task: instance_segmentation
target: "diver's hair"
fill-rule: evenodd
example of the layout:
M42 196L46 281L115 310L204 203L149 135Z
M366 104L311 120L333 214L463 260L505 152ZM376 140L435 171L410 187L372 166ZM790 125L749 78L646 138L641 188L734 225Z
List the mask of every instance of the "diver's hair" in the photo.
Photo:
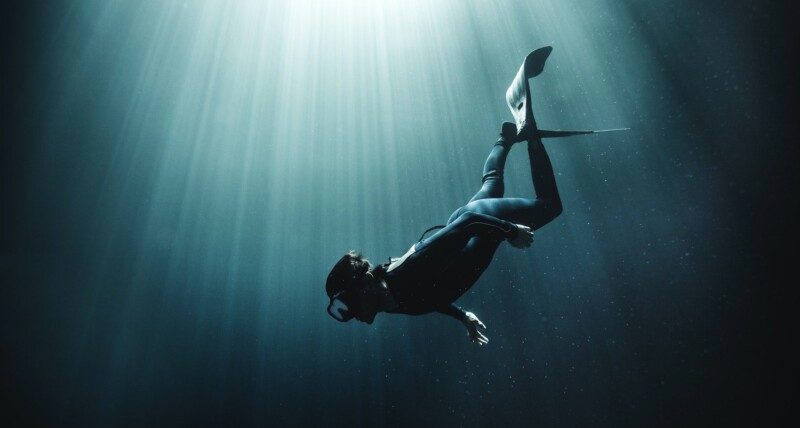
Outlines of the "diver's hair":
M370 262L359 253L351 249L336 263L328 276L326 284L326 291L329 297L340 291L352 288L360 283L365 274L368 272L371 266Z

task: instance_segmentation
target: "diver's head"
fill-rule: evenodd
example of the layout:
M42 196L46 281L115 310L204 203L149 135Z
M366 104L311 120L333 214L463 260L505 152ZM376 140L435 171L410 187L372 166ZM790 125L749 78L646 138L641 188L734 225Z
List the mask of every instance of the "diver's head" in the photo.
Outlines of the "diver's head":
M369 261L356 252L351 250L342 257L335 265L328 276L326 283L326 292L330 299L330 302L327 309L329 314L338 321L346 322L360 314L362 308L359 293L366 285L366 279L370 266Z

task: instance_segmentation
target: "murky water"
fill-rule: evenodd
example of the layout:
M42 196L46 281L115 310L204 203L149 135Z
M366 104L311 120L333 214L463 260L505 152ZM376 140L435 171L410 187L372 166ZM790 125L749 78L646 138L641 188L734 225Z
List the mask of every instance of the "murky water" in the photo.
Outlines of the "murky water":
M760 191L762 184L783 184L797 174L773 167L782 156L759 148L781 137L772 61L784 45L771 42L783 22L778 11L755 2L535 1L310 0L290 1L86 1L24 9L13 86L15 105L4 108L13 143L4 152L6 200L2 270L6 292L3 327L11 417L60 426L188 425L249 426L678 426L739 421L758 413L747 406L766 382L757 345L774 319L761 313L773 294L762 294L769 257L768 233L782 230L784 217L772 217L766 231L754 229L777 199ZM504 120L512 120L503 97L525 54L545 44L555 47L543 74L531 81L538 125L550 129L632 128L625 132L546 141L564 202L564 214L537 233L534 247L524 252L503 245L490 269L458 303L482 317L491 343L480 350L469 343L460 324L442 315L379 315L374 325L336 323L326 313L325 276L344 251L356 248L378 263L402 254L426 228L442 222L480 186L482 164ZM508 196L532 196L525 152L517 147L509 156L506 179Z

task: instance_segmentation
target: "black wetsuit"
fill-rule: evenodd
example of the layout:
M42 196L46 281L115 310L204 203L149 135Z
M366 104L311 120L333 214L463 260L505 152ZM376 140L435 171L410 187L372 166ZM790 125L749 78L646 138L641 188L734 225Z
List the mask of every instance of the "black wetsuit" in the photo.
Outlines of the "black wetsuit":
M508 152L512 145L501 138L493 148L484 166L483 185L470 202L453 213L444 228L414 245L415 251L401 263L384 272L383 276L391 292L399 306L390 312L416 315L433 312L441 312L462 320L465 312L452 303L473 285L490 263L499 244L506 239L513 239L518 232L517 224L523 224L535 230L548 223L560 214L562 208L550 160L539 138L531 139L528 144L528 153L536 199L514 198L504 198L503 170ZM384 270L391 265L384 265Z

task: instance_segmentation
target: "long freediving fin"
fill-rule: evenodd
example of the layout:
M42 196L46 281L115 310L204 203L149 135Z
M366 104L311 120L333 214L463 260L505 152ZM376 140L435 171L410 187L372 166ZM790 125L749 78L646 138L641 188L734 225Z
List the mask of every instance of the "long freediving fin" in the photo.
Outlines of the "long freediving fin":
M546 61L552 51L552 47L546 46L535 50L527 55L506 93L506 100L516 123L518 138L524 139L536 136L540 138L551 138L627 130L631 128L623 128L600 130L542 130L538 129L532 110L531 99L531 93L528 79L535 77L542 73Z
M531 104L531 94L528 79L538 76L543 70L546 60L552 51L552 47L547 46L535 50L527 55L506 93L506 101L515 119L518 135L522 135L525 131L537 129L535 121L533 116Z

